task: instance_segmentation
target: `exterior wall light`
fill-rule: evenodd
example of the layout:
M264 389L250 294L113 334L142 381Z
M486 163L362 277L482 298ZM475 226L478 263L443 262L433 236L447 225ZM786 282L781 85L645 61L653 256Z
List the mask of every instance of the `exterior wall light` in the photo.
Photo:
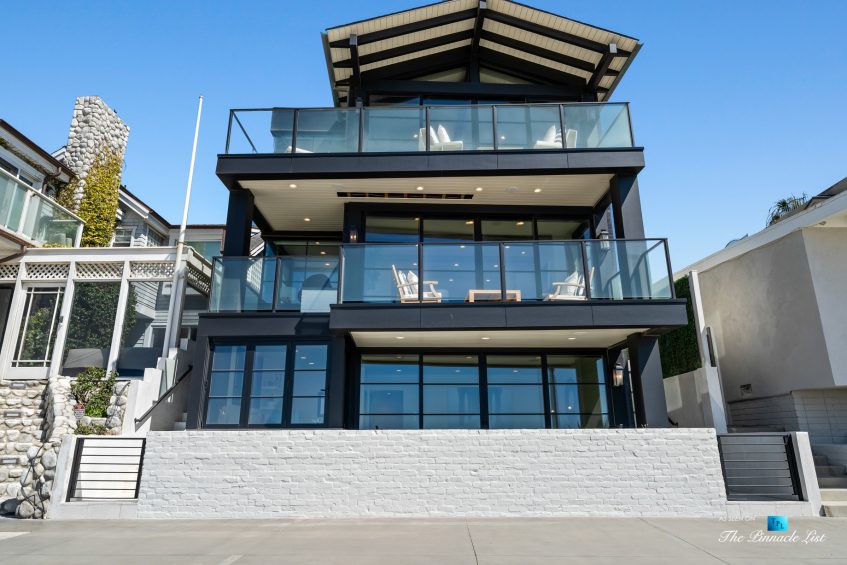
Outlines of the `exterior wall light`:
M619 387L623 386L624 382L624 365L619 362L615 364L613 372L613 380L612 385L615 387Z

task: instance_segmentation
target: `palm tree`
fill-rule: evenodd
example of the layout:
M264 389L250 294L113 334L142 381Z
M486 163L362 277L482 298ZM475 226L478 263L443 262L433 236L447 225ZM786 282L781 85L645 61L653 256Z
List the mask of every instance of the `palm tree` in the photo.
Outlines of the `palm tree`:
M786 198L779 199L771 208L768 214L767 222L767 226L772 225L785 217L795 210L801 209L807 204L808 200L807 196L804 192L800 197L792 195Z

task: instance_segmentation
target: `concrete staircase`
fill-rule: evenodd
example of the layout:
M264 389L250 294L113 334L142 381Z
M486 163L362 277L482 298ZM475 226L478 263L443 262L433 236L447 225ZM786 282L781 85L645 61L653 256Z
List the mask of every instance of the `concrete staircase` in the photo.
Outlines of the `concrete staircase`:
M831 517L847 517L847 476L844 465L832 464L827 455L814 455L814 461L825 515Z
M175 421L173 427L173 431L185 431L187 423L187 412L182 412L179 420Z

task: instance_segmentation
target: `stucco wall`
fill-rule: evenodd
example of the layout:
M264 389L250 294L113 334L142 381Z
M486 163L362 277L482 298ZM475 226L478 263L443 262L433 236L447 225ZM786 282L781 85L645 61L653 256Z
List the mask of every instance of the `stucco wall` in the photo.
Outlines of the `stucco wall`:
M581 515L644 516L724 516L727 507L714 429L518 430L331 430L293 430L152 432L148 434L138 508L138 518L224 518L398 516L560 516Z
M809 265L811 270L815 294L818 303L822 325L833 374L833 379L836 386L847 386L847 228L833 228L810 228L803 231Z
M741 400L740 385L752 384L752 398L787 394L797 388L833 387L832 371L805 246L803 233L799 231L699 274L706 324L711 326L720 362L726 400L730 402Z

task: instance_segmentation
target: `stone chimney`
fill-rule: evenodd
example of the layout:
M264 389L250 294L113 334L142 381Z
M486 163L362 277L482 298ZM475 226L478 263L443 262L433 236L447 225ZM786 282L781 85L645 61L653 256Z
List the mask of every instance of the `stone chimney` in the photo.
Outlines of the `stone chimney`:
M64 159L65 163L81 181L74 196L77 203L81 198L85 179L91 166L104 147L110 148L118 153L123 160L130 128L99 96L85 96L76 98Z

